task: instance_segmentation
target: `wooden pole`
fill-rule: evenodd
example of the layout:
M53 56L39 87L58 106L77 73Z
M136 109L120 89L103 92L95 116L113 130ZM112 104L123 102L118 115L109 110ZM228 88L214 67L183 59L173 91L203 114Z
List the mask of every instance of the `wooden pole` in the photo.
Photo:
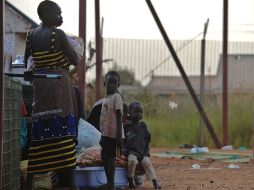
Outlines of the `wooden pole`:
M83 39L84 43L84 52L83 57L80 61L79 65L78 66L78 86L80 90L81 94L81 99L82 97L83 102L85 102L85 92L86 74L86 62L85 64L86 56L86 0L79 0L79 36Z
M96 100L99 100L101 97L101 90L102 72L102 65L101 48L101 42L100 19L100 0L95 0L95 27L96 45Z
M223 7L223 83L223 103L222 101L223 107L223 119L222 123L223 129L222 128L223 136L223 144L225 147L228 143L228 56L227 58L228 54L228 0L224 0Z
M0 161L0 189L4 189L1 187L3 186L2 181L2 173L3 155L3 115L4 103L3 92L4 90L3 79L4 55L4 35L5 31L4 28L5 24L4 20L5 12L5 2L6 1L2 0L0 2L0 11L1 9L0 18L0 27L1 25L0 34L0 58L2 65L1 63L0 70L0 105L1 109L0 114Z
M174 49L170 41L162 24L152 4L150 0L146 0L148 6L154 18L159 29L170 52L178 68L179 72L180 72L185 83L197 108L203 120L206 125L209 132L214 142L216 147L219 148L221 147L221 144L218 138L217 137L215 132L199 100L188 78Z
M207 21L204 25L203 38L201 42L201 59L200 82L200 102L203 107L204 107L205 88L205 57L206 39L206 34L209 21L209 19L207 19ZM204 144L204 134L205 136L204 129L204 124L202 119L200 116L200 120L199 137L199 145L201 148Z

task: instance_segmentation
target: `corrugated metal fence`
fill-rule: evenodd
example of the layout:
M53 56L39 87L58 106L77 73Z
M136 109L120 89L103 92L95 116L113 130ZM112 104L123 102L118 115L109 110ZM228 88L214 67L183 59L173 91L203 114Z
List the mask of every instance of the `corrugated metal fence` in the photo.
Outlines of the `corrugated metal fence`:
M113 61L103 63L103 73L117 66L118 69L124 69L129 70L142 85L141 87L129 86L122 85L120 89L126 101L130 100L128 94L144 93L144 89L150 93L164 98L164 105L172 106L174 104L180 106L184 104L190 104L190 106L185 107L184 111L188 112L192 112L196 110L185 84L163 40L148 40L126 39L109 39L107 38L103 40L103 60L113 59ZM233 139L234 135L239 128L244 128L242 136L246 131L251 139L252 130L254 123L250 116L254 114L254 42L228 42L228 63L229 121L229 138L231 143L236 144L242 142L243 136L240 141L238 138ZM222 87L222 41L212 41L206 40L205 63L205 108L209 116L211 121L215 127L219 136L221 135ZM200 86L201 40L172 40L173 45L185 71L195 91L199 96ZM94 70L88 70L87 81L94 77ZM197 113L195 125L195 130L198 130L199 118ZM246 139L245 145L251 146L251 141Z
M151 76L179 76L180 74L163 40L148 40L126 39L113 39L107 38L103 40L103 59L115 59L111 62L104 63L103 68L105 72L116 65L124 69L132 70L135 75L136 79L140 81L144 86L151 80ZM185 70L188 76L198 76L200 73L201 47L201 40L173 40L172 43ZM210 41L206 40L205 65L205 76L214 76L218 73L218 69L220 65L220 59L222 52L222 41ZM254 42L229 42L228 47L228 53L232 56L234 55L238 58L249 55L248 59L254 59ZM238 64L243 64L245 60L238 59ZM231 66L229 60L229 70ZM245 65L241 66L245 69Z

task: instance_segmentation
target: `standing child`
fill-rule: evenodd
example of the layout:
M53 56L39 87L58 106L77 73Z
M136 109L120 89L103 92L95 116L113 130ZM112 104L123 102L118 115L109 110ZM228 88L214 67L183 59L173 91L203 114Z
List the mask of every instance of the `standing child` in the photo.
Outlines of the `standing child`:
M129 106L129 110L130 122L124 125L125 139L127 149L128 159L128 176L129 186L131 189L135 189L136 187L133 180L135 172L136 167L139 162L141 163L145 171L146 176L147 180L152 180L154 188L157 189L161 189L161 187L158 183L154 169L151 162L149 158L150 156L150 149L149 144L151 140L150 134L145 123L142 121L143 107L141 103L137 102L132 102Z
M120 78L119 74L115 71L110 71L106 74L104 84L106 88L107 94L103 100L100 118L100 128L102 135L100 144L102 148L101 155L107 180L107 184L105 186L106 189L111 190L115 189L114 179L115 171L115 165L116 153L121 146L122 137L123 133L122 122L123 104L121 96L118 94L117 89L120 85Z

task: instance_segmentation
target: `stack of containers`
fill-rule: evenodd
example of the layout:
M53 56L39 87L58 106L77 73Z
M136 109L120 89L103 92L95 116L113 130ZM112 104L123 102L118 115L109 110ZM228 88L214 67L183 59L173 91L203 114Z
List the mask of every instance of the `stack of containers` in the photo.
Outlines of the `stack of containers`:
M5 76L4 79L4 99L3 122L3 154L2 169L3 169L2 173L3 189L6 190L20 190L20 157L21 153L20 142L20 100L22 96L22 85L20 82L13 79Z

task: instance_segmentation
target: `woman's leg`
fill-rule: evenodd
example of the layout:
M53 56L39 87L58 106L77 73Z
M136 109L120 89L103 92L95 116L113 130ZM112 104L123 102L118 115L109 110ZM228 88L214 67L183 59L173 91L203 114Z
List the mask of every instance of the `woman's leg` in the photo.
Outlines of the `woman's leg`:
M25 187L25 190L32 190L33 178L33 174L32 173L28 173L27 175L27 179Z
M55 188L57 189L68 190L75 190L74 175L73 176L74 170L75 169L68 169L70 170L65 170L56 172L59 178L59 188Z

